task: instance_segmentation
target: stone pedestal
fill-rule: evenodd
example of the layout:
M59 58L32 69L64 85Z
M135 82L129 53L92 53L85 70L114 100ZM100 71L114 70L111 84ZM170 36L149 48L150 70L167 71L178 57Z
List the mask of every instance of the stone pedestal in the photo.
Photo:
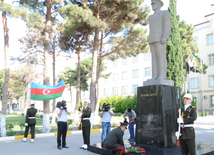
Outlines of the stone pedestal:
M174 86L174 81L173 80L161 79L148 79L148 80L143 82L143 86L159 85L163 85Z
M163 147L171 147L176 145L176 140L175 133L178 129L177 128L177 124L178 110L181 105L181 99L180 88L178 87L162 85L154 85L148 86L138 87L137 92L137 109L136 132L136 144L142 144L158 146Z

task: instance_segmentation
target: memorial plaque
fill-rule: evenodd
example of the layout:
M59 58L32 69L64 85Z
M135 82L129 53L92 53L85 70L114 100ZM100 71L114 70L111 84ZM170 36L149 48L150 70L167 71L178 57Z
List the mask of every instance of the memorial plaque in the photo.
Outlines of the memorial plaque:
M180 88L178 87L162 85L154 85L148 86L138 87L137 96L137 106L138 112L137 110L136 131L136 144L144 144L165 147L170 147L176 145L176 140L175 133L177 130L177 121L178 110L181 105L181 99Z

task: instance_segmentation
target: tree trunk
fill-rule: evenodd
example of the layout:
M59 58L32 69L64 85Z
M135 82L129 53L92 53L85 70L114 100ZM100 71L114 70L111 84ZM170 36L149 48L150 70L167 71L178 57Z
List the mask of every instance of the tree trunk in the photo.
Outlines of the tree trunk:
M53 85L55 85L55 40L56 34L53 38ZM51 123L54 124L55 124L55 119L56 121L55 117L56 119L55 110L56 110L55 105L56 105L56 101L54 98L52 108L52 118Z
M25 93L24 108L24 115L26 115L27 109L27 94L28 88L26 88Z
M94 39L93 52L92 70L91 80L90 89L90 98L91 102L90 106L92 111L91 114L91 129L93 126L93 120L95 116L95 110L96 94L96 77L97 63L97 59L99 44L99 28L95 28L95 35Z
M4 45L5 61L5 80L3 86L3 93L2 104L1 121L1 135L2 137L6 136L6 124L5 126L6 118L7 102L8 102L7 98L9 82L9 36L8 31L9 31L7 27L7 20L5 12L2 12L3 32L4 30ZM4 0L1 0L2 3L4 3Z
M49 64L50 60L49 62L50 43L51 25L51 0L47 0L47 7L46 20L45 35L44 52L44 62L45 64L44 68L44 72L43 77L44 77L43 82L44 85L50 85L50 76L49 71L50 71L48 62ZM50 116L49 118L50 112L50 102L49 100L47 101L43 101L43 133L46 133L50 132Z
M99 81L101 73L102 61L102 56L101 58L102 50L102 45L103 41L102 43L103 39L102 40L103 36L103 33L102 31L101 36L100 49L98 63L97 71L96 84L96 97L95 112L95 117L98 117L99 113L99 104L100 100L99 91Z
M77 88L76 95L76 99L75 114L75 120L78 121L78 108L80 96L80 51L78 51L78 71L77 82L77 86L76 90Z

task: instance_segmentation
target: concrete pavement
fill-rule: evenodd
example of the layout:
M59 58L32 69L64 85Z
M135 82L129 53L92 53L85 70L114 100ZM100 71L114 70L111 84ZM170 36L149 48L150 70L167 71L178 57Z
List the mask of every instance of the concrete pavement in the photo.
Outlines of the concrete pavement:
M57 138L54 133L45 134L41 134L37 136L34 143L30 143L30 139L27 139L27 142L22 142L22 140L20 139L13 140L7 139L9 140L0 141L0 154L12 155L16 154L17 155L56 155L67 154L80 155L78 154L85 155L95 155L95 153L90 152L86 150L79 149L80 147L83 143L83 139L80 131L75 131L80 133L74 133L74 132L67 136L67 145L70 148L66 149L58 150L56 146L57 146L57 143L56 138ZM195 121L196 141L197 142L214 143L214 135L213 137L214 129L214 117L210 115L211 116L204 117L200 117ZM91 133L91 144L98 143L100 143L101 139L101 130L97 129L95 133ZM124 136L124 140L127 140L129 138L129 134L128 130L126 130ZM214 146L213 144L213 148L214 150Z

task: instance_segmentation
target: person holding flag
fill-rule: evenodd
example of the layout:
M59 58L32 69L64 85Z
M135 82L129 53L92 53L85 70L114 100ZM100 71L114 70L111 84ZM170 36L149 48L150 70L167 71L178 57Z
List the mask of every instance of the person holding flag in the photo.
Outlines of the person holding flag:
M200 60L200 64L199 68L201 73L203 72L203 68L202 63Z

